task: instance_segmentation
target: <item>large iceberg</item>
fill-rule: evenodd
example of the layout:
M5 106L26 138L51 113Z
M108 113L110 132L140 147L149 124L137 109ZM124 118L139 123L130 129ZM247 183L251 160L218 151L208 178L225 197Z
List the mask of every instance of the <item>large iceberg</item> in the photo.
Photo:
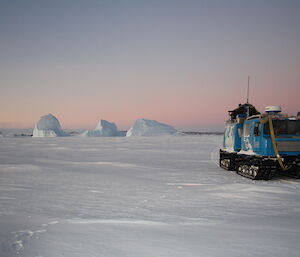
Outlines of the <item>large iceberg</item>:
M137 120L136 120L133 126L128 130L126 135L127 137L132 136L156 136L163 135L174 134L178 131L176 129L169 125L152 120L143 119L139 119Z
M82 136L99 137L105 137L120 136L121 134L117 129L115 123L112 123L105 120L100 120L98 124L94 130L88 130L83 133Z
M51 114L47 114L49 115L42 116L35 126L34 130L33 131L33 137L52 137L67 136L67 134L62 130L59 122L57 118Z

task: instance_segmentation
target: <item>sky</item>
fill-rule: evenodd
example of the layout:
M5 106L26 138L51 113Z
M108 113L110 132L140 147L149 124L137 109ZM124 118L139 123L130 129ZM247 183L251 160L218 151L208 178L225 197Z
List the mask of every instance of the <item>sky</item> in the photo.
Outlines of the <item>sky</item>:
M281 105L284 112L294 115L300 110L300 1L296 0L210 0L204 1L178 0L106 0L34 0L0 0L0 128L32 128L41 116L50 113L58 118L63 128L94 128L101 118L116 123L119 129L127 130L138 118L151 119L166 123L182 130L212 131L216 130L221 131L229 111L247 100L247 80L250 75L249 102L253 104L262 112L267 105Z

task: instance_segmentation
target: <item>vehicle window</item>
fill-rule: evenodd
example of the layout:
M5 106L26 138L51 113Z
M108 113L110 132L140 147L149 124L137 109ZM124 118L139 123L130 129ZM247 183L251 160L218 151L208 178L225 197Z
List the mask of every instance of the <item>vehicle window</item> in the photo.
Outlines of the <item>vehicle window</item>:
M228 134L228 127L226 127L225 130L224 135L225 133L225 137L226 137L230 136Z
M228 137L232 137L233 135L233 128L234 130L233 126L227 126L225 130L225 136Z
M254 128L254 135L256 136L260 136L260 132L261 130L259 121L258 123L255 123Z
M250 124L245 124L244 127L244 131L243 129L244 133L244 137L249 137L250 135Z
M243 133L243 128L238 128L238 131L239 137L242 137Z
M273 124L274 130L275 135L300 135L300 120L273 120ZM266 134L270 134L269 123L266 123L264 127L264 133Z

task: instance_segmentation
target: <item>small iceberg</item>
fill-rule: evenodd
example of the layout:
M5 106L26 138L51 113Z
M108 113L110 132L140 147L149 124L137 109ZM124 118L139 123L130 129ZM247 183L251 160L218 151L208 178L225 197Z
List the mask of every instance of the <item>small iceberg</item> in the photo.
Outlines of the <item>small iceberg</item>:
M93 137L108 137L121 136L122 134L119 130L118 132L117 126L113 123L109 122L105 120L100 120L98 124L94 130L88 130L83 133L82 136Z
M139 120L136 120L133 126L128 130L126 135L127 137L134 136L152 136L169 135L177 133L177 130L171 126L154 120L141 119L137 119Z
M64 132L61 128L61 127L60 123L56 117L51 114L47 114L49 115L42 116L38 122L37 122L33 131L33 137L56 137L67 136L67 133Z

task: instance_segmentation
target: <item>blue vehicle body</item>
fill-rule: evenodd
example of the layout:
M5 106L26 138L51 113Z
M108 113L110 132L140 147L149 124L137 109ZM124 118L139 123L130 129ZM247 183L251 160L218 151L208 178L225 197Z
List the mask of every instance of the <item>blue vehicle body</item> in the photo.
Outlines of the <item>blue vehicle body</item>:
M284 173L298 177L300 176L300 120L286 115L274 114L259 114L248 117L244 115L238 115L233 119L227 121L225 127L223 145L223 149L220 149L220 166L228 170L234 170L241 175L254 179L269 179L278 174ZM272 134L271 130L273 130L274 137L272 138ZM269 120L273 123L270 125Z
M229 151L237 152L241 150L242 134L241 134L243 130L243 124L235 123L227 123L225 127L223 143L223 148L228 150Z

